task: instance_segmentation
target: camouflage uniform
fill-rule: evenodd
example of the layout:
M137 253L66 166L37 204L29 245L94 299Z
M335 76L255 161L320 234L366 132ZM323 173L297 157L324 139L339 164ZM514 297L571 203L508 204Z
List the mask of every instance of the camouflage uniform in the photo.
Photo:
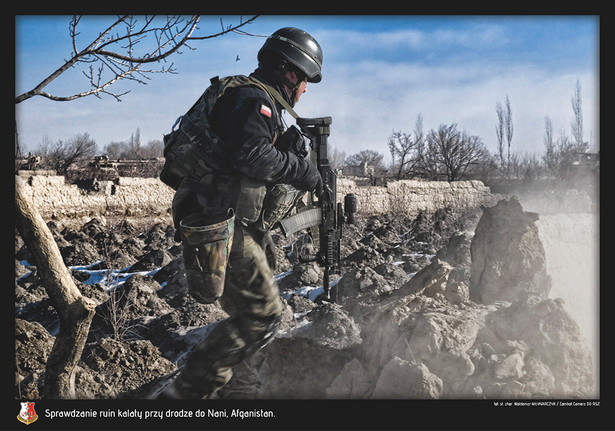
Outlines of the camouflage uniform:
M302 30L286 26L273 33L258 52L259 67L247 78L238 76L212 80L212 84L190 111L180 120L178 129L165 136L165 157L175 162L166 164L160 179L176 190L173 205L173 219L182 239L184 259L190 292L198 302L211 303L217 299L230 317L215 324L200 343L195 346L182 369L171 378L175 378L159 395L163 398L203 398L211 396L230 380L234 367L271 341L280 323L283 307L273 275L274 256L268 231L277 216L285 212L296 202L294 192L287 193L285 187L291 187L297 192L319 190L322 186L322 180L316 166L291 148L296 148L291 128L286 133L282 120L282 106L294 106L304 81L316 83L321 81L322 50L314 38Z
M270 342L280 323L283 307L272 271L273 251L266 252L264 244L272 244L267 230L260 221L267 188L273 185L288 184L299 190L312 190L321 177L313 163L294 154L280 150L273 145L279 133L283 131L280 108L262 89L254 86L237 88L221 97L208 117L212 128L222 139L226 150L218 166L226 166L229 170L214 172L199 179L185 178L179 183L173 203L174 224L181 235L186 271L190 292L200 303L211 303L217 299L230 317L215 324L202 341L196 345L177 377L160 394L159 398L208 398L228 382L232 375L232 368ZM224 228L205 245L199 230L227 215L230 208L234 212L233 233ZM228 256L228 265L225 276L219 285L199 292L199 277L204 275L219 281L217 268ZM267 82L267 73L256 70L257 78ZM230 236L227 248L218 234Z
M235 247L231 253L224 290L220 303L230 317L215 324L205 337L193 350L179 375L160 397L162 398L182 398L191 399L209 397L228 382L232 376L232 368L267 344L272 338L281 321L282 305L276 285L264 251L251 235L243 232L242 237L243 247Z

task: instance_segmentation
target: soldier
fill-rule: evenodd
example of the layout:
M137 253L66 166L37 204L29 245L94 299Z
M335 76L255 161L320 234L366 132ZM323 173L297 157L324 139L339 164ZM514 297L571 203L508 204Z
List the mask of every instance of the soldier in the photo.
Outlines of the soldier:
M287 135L281 116L283 107L294 106L306 90L306 84L321 81L322 51L316 40L306 32L288 26L273 33L258 52L258 67L250 76L250 85L234 85L217 98L208 118L211 129L222 139L221 151L213 152L214 161L208 160L208 166L216 166L200 178L182 178L173 201L174 223L181 237L188 285L191 294L201 303L211 303L217 300L230 317L217 323L195 347L173 381L164 388L158 397L189 399L210 398L231 379L233 367L249 357L271 341L280 323L283 307L273 275L274 253L268 230L273 223L263 223L263 213L275 212L275 208L267 208L267 200L274 185L289 185L291 190L319 192L322 180L316 166L302 155L290 151L302 137Z

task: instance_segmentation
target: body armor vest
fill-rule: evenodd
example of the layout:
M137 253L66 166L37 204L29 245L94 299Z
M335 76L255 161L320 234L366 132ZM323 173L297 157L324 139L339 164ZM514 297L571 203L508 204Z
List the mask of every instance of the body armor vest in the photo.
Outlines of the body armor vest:
M268 231L291 210L303 193L291 186L284 184L268 186L264 182L241 175L233 174L231 167L224 158L224 142L212 129L208 119L216 103L229 89L245 86L255 86L263 90L273 102L276 95L272 95L274 89L249 76L236 75L220 79L212 78L211 84L188 112L177 120L170 133L163 137L165 162L160 177L163 182L176 190L181 186L191 188L197 195L200 204L213 214L222 214L233 208L237 219L244 225L253 227L261 231Z

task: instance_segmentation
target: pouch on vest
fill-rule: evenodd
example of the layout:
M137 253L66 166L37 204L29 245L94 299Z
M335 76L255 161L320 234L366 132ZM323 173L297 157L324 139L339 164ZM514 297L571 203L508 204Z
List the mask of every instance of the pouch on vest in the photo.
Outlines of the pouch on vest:
M183 256L189 293L199 302L205 304L213 303L223 294L226 271L233 241L234 225L235 217L231 209L228 214L216 219L208 217L201 213L195 213L183 218L180 222L180 229L183 245Z
M257 221L262 211L264 199L267 191L265 183L261 181L246 176L242 176L241 181L241 188L235 209L238 219L245 225L250 225L256 221Z
M163 137L165 162L159 178L176 191L182 179L186 177L198 179L206 174L219 171L225 168L221 165L220 158L215 156L213 146L219 145L220 139L211 132L207 134L198 126L190 115L185 115L176 120L176 126L179 122L179 126L176 130L174 124L172 132Z
M278 184L267 187L266 195L263 202L262 209L258 219L251 225L260 231L265 232L270 230L291 211L301 197L303 196L304 192L299 190L292 186L287 184Z

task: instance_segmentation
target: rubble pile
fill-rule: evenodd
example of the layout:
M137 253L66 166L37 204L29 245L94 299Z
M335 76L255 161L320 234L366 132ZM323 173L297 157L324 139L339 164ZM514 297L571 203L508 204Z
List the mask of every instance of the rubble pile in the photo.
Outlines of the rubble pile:
M300 263L297 256L312 245L307 233L286 238L274 231L279 254L278 283L286 309L280 330L273 342L237 368L231 382L218 393L221 398L370 399L587 398L593 388L592 361L589 345L559 299L548 299L552 281L545 269L544 251L535 226L538 215L526 212L515 198L462 214L447 209L410 218L381 216L359 217L356 224L345 226L342 254L343 273L332 282L331 301L314 300L322 279L322 269L314 263ZM227 316L217 304L199 305L188 294L179 244L174 241L174 228L158 223L145 230L138 230L128 222L110 228L95 217L78 229L64 228L48 223L64 257L83 293L99 304L75 378L78 398L142 398L150 383L182 366L189 351L216 322ZM17 360L16 397L38 400L43 392L45 362L58 329L56 315L37 276L36 269L28 264L28 251L16 235L16 344Z

